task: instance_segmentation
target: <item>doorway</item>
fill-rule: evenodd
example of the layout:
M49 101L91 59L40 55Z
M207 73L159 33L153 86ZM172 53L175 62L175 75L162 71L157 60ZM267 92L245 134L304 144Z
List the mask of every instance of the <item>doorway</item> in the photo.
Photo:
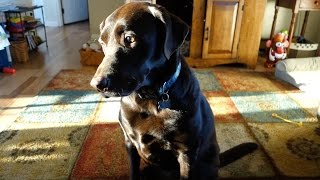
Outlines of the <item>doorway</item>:
M63 20L63 24L68 24L77 22L85 20L89 19L88 18L88 0L61 0L62 16Z

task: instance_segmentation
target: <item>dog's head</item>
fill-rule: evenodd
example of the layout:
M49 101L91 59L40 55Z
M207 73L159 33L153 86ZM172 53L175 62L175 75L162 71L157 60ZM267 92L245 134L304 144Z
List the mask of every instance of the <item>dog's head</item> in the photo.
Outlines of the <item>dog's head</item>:
M178 18L167 11L161 6L148 3L139 3L135 2L126 4L117 9L100 24L100 35L99 42L101 43L105 56L102 62L99 66L90 84L99 91L106 97L117 96L126 96L143 86L150 85L150 80L148 76L152 70L162 66L179 47L183 42L188 32L188 26Z

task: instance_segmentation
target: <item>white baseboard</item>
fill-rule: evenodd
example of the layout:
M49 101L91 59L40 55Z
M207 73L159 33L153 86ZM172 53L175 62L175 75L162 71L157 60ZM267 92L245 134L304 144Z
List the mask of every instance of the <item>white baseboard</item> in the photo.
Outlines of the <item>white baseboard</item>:
M53 27L59 27L64 25L56 21L46 21L45 24L46 26Z

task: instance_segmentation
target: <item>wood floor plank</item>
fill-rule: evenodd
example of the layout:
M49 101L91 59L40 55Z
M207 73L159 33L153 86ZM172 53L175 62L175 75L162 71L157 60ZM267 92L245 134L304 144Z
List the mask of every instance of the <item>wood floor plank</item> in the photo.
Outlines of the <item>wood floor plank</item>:
M26 83L33 77L39 78L34 82L41 82L42 85L46 83L48 79L53 77L62 69L77 69L82 68L80 61L80 56L78 51L82 46L82 44L88 41L90 37L89 28L88 22L82 22L60 27L48 27L47 30L48 41L49 49L46 48L45 44L39 46L38 52L29 52L30 59L28 62L23 64L15 63L14 67L17 71L17 73L13 75L0 74L0 96L5 96L12 95L11 98L20 94L17 92L17 88L23 88L18 91L29 94L29 96L32 91L36 94L41 86L36 87L35 88L36 84L30 83L31 87L27 86L21 86ZM46 80L41 80L42 77ZM41 31L38 33L41 35Z
M0 95L9 95L11 94L19 88L23 84L29 80L29 78L33 76L33 74L35 74L37 70L33 69L22 69L18 71L13 75L8 75L0 81L0 87L1 87L0 91Z

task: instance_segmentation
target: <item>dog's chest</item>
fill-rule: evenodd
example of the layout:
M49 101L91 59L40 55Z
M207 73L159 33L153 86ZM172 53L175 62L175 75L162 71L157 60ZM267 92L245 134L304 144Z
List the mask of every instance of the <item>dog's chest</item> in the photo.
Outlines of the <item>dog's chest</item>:
M158 110L156 101L150 100L142 100L135 96L131 96L122 98L121 107L121 119L120 123L126 135L136 147L140 155L147 159L149 159L151 155L157 154L159 152L165 151L169 151L173 149L173 142L176 138L177 126L177 120L181 117L181 113L177 111L168 109Z

